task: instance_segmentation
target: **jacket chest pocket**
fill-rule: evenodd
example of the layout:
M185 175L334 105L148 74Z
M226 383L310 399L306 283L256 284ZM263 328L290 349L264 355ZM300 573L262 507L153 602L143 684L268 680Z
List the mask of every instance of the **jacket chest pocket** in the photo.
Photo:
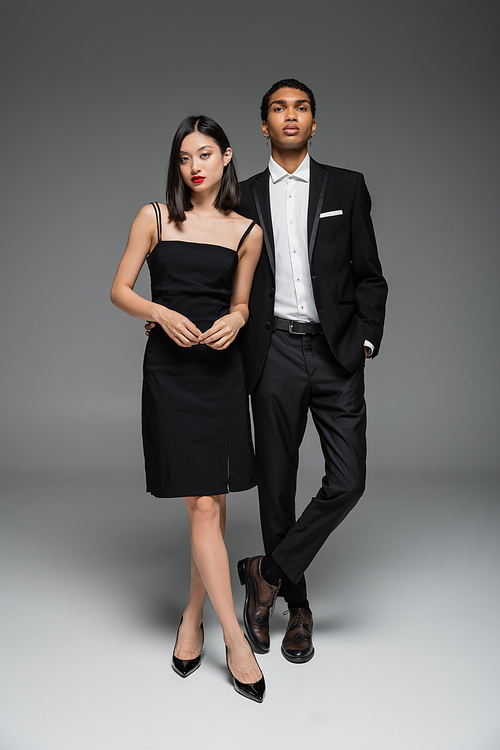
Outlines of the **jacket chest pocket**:
M320 242L333 243L344 234L348 226L347 222L344 215L327 215L319 220L317 236Z

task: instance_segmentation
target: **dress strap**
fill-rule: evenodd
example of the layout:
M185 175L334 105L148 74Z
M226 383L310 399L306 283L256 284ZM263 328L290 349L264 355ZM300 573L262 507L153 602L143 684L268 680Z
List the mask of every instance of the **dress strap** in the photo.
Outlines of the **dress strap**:
M157 227L158 242L160 242L162 238L162 225L161 210L158 202L150 202L153 207L156 215Z
M250 225L247 228L241 238L238 245L237 250L238 251L246 238L256 223L255 221L252 221Z

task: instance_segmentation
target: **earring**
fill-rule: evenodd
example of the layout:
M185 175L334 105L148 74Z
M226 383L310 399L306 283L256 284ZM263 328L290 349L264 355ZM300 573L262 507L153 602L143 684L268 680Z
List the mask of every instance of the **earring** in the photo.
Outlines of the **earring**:
M266 141L266 145L269 145L269 141L270 139L268 135L263 136L265 137Z
M315 137L315 133L311 134L311 135L309 139L309 143L312 144L313 138Z

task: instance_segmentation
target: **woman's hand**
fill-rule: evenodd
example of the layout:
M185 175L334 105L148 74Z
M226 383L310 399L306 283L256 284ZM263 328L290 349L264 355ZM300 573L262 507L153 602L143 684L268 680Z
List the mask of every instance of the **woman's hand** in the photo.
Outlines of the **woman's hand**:
M211 328L200 337L199 343L203 343L217 350L226 349L234 340L239 331L247 322L249 315L248 304L253 277L260 256L262 245L262 230L256 224L247 236L239 251L239 262L233 280L232 295L228 314L215 321Z
M199 343L205 344L216 350L222 350L227 348L234 340L246 321L242 313L237 310L226 315L215 321L211 328L201 335L198 339Z
M198 344L202 334L195 324L185 316L168 308L159 305L155 305L155 320L159 323L170 338L180 347L187 348Z

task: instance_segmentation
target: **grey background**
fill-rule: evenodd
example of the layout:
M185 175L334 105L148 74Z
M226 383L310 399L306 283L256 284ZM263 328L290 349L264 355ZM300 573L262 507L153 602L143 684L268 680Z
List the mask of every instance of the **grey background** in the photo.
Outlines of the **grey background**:
M498 5L493 2L411 2L261 3L85 2L5 2L2 24L4 158L2 200L1 452L6 603L11 604L6 622L6 750L165 747L184 727L166 722L166 706L183 718L199 696L199 739L227 747L249 713L263 721L267 737L292 739L290 725L272 718L294 716L285 686L298 674L277 653L263 658L270 691L260 715L231 692L221 677L222 654L191 688L165 672L186 584L186 524L181 503L164 504L144 496L139 421L141 359L145 341L141 324L110 306L109 288L133 218L143 203L162 198L170 140L181 118L192 112L207 113L222 123L230 138L242 179L265 167L268 155L260 129L259 106L262 93L279 77L296 76L316 93L318 130L311 153L317 160L362 171L371 192L379 248L390 291L386 333L379 359L367 366L370 483L366 499L311 567L310 583L324 657L301 669L299 677L310 700L301 730L319 741L327 732L344 749L369 747L497 750L500 733L491 694L498 681L498 609L488 590L498 563L498 244L497 231L499 190ZM233 562L260 547L255 492L231 499L229 550ZM315 434L308 431L302 455L299 494L303 503L316 491L322 469ZM220 729L226 700L238 717L224 741ZM133 692L148 668L159 668L163 669ZM143 270L136 289L147 295L149 282ZM108 611L111 590L121 605ZM381 691L379 667L388 673ZM213 709L204 692L220 700Z

